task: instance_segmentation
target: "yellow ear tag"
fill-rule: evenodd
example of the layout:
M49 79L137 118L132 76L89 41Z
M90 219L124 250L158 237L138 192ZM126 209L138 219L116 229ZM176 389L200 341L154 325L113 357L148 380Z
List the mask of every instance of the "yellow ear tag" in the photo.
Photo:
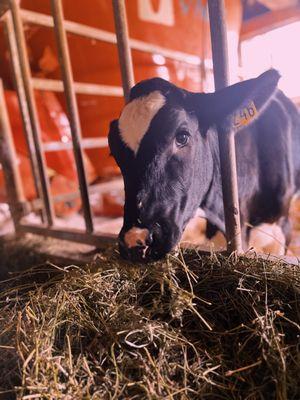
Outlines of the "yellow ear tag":
M234 127L235 128L239 128L247 125L255 118L258 113L258 112L255 105L253 101L252 101L246 107L239 110L235 113L233 121Z

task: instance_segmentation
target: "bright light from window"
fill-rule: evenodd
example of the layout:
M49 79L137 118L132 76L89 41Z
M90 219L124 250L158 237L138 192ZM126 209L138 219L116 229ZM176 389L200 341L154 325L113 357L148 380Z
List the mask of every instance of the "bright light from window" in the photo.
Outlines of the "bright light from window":
M300 60L299 53L300 21L269 31L266 33L244 41L241 44L241 53L243 66L242 68L243 78L252 78L266 70L273 67L279 70L282 76L279 85L280 89L284 91L286 95L292 98L300 96Z

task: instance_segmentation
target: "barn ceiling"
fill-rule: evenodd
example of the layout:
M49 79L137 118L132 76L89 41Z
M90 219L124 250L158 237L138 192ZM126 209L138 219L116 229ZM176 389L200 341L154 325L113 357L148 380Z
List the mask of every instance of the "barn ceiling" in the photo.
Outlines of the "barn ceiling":
M295 8L300 6L300 0L243 0L244 6L244 20L247 20L265 13L272 12L280 11L281 10Z
M298 0L259 0L259 3L263 4L263 5L272 10L275 10L282 9L290 7L295 6L298 4Z

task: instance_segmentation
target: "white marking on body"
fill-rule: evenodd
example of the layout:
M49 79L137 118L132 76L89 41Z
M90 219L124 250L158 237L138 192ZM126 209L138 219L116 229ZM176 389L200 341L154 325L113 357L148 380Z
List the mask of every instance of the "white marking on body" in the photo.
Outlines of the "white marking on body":
M149 235L149 233L148 229L144 229L136 227L134 227L125 233L124 237L124 241L127 247L130 248L138 246L146 246L146 241Z
M160 109L164 106L166 99L161 93L160 91L154 91L149 94L135 99L126 105L123 110L119 119L119 128L121 137L124 143L136 154L137 154L139 147L141 141L149 128L151 121Z
M209 248L209 250L221 250L226 248L226 241L224 236L219 230L211 239L207 239L206 235L207 223L204 210L200 208L198 208L193 218L190 220L185 229L180 242L180 246L184 248L188 248L198 246L204 246Z
M196 211L195 216L194 214L194 218L197 217L206 218L206 216L205 211L201 208L199 207Z
M263 223L251 229L249 239L249 246L254 248L258 252L269 254L284 255L285 251L286 240L281 228L275 223L271 224Z
M191 218L186 227L181 238L180 245L183 247L188 247L190 244L195 245L199 245L204 243L206 238L205 234L206 230L207 222L205 218L205 213L202 209L198 208L193 218Z

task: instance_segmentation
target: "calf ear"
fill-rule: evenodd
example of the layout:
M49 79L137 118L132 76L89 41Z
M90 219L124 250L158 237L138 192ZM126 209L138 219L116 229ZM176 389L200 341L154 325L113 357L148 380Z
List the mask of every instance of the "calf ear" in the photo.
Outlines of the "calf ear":
M251 123L256 119L266 106L276 91L278 81L280 77L278 71L272 69L262 74L256 78L244 81L225 88L214 93L204 94L199 95L198 100L194 99L194 106L196 101L197 110L195 110L198 115L200 120L208 127L215 124L221 125L226 128L238 130Z

